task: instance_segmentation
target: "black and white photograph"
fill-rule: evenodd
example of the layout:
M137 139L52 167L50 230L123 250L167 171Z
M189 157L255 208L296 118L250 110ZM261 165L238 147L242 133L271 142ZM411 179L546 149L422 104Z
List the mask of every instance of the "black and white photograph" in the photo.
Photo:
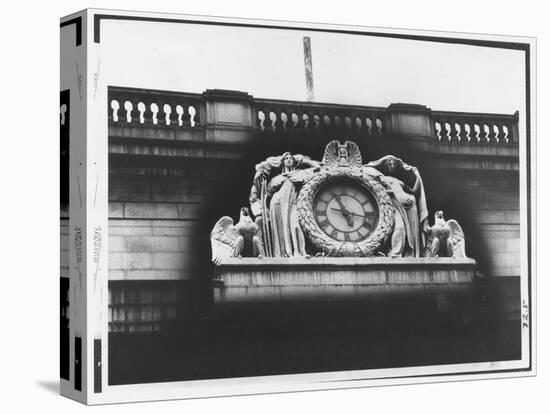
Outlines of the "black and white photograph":
M532 38L228 18L89 9L61 20L61 96L60 111L62 191L61 358L62 393L76 399L83 388L89 404L401 384L534 375L533 305L534 301L533 106L534 42ZM77 100L83 115L72 118Z

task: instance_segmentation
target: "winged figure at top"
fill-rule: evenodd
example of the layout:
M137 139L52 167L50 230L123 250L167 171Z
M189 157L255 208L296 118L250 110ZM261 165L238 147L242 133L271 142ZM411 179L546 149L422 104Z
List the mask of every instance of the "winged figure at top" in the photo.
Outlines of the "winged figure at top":
M333 140L326 146L322 163L326 167L351 167L360 168L362 164L362 159L359 147L353 141L346 141L343 145L337 140Z

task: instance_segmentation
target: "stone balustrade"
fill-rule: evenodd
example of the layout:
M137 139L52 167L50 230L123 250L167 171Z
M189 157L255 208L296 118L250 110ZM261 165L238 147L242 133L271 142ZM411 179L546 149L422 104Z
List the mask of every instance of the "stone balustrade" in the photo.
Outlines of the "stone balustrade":
M109 89L108 107L109 123L114 125L129 124L134 126L147 125L152 125L162 128L168 127L177 128L195 128L201 125L200 107L202 100L202 94L181 93L166 91L159 91L117 87Z
M280 101L276 100L256 99L254 103L257 126L261 132L288 133L299 131L306 131L322 133L329 133L340 130L350 134L374 136L382 136L385 132L387 112L385 108L354 106L304 102Z
M468 113L457 113L451 112L433 111L431 117L433 124L434 138L440 142L458 143L461 144L498 144L502 145L518 143L518 132L517 127L519 115L518 112L512 115Z
M108 118L110 127L131 127L176 130L211 130L217 128L218 132L200 140L195 133L192 139L197 140L216 141L220 130L243 127L237 135L225 137L222 141L248 142L263 134L282 135L314 134L352 137L401 137L414 136L432 144L450 144L463 145L482 144L502 146L517 146L519 140L518 125L519 114L498 114L434 111L424 106L408 104L391 104L388 108L252 98L247 93L219 90L207 90L202 94L117 87L109 87Z

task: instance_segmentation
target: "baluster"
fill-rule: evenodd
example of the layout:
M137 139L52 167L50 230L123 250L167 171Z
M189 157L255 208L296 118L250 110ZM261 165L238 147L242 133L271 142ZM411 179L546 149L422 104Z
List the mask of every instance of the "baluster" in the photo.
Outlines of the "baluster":
M458 143L459 141L459 128L458 124L454 121L452 121L449 123L450 129L450 142L453 143Z
M170 114L171 116L172 110L170 104L163 100L159 102L158 103L159 112L157 115L158 125L167 126L171 124Z
M502 143L504 144L508 144L510 141L510 135L511 129L509 125L505 123L502 123L501 126L502 134L503 132L502 139Z
M443 140L446 143L450 143L451 141L451 124L445 119L443 126L444 133Z
M200 104L196 103L198 104L193 104L188 106L188 108L190 119L191 127L197 127L201 125L200 110Z
M265 129L265 114L262 110L258 110L257 113L257 117L256 119L257 123L257 127L261 130L259 131L264 131Z
M377 136L381 136L383 135L384 125L382 119L381 119L377 117L375 121L376 131Z
M118 111L120 106L118 100L112 99L110 107L111 107L111 111L110 111L113 123L114 122L118 122Z
M175 108L176 116L176 125L181 127L183 124L183 118L184 110L182 105L181 104L177 104Z
M289 121L290 119L290 129L292 132L298 128L299 126L299 118L297 114L297 111L293 110L291 110L290 116Z
M333 124L335 129L337 130L341 129L342 125L342 120L340 116L341 115L335 115L334 118L334 122Z
M496 144L497 140L497 134L495 134L494 124L491 122L487 122L487 143L490 144Z
M109 97L108 99L107 110L107 115L109 122L114 122L113 117L113 110L112 106L114 99L113 99Z
M329 115L325 112L324 111L321 117L321 126L323 130L329 130L331 126L331 120Z
M466 143L474 142L472 140L472 127L470 123L466 122L463 125L464 132L463 136L465 144Z
M436 134L436 139L440 142L445 142L445 132L446 134L445 127L444 123L445 124L444 120L440 118L434 124L434 130Z
M309 128L310 121L309 116L307 113L303 112L301 115L302 122L302 126L304 130L308 130Z
M499 144L507 144L507 129L506 124L502 121L501 120L498 124L499 132Z
M313 116L313 123L314 129L317 133L320 130L321 126L321 118L319 114L315 113Z
M481 128L480 139L480 143L485 144L489 142L490 138L490 130L489 126L485 123L482 123L480 124Z
M289 117L288 113L289 113L288 109L283 109L285 110L281 110L280 115L280 119L282 131L286 133L287 131L288 133L289 121Z
M152 125L158 125L158 116L159 108L157 104L158 103L151 103L149 106L149 107L151 114L150 120Z
M350 117L351 116L345 116L344 121L344 125L345 129L349 131L350 130L352 129L352 121Z
M62 104L60 107L60 126L64 126L66 123L67 104Z
M359 135L363 130L363 122L362 124L361 119L356 113L353 117L353 128Z
M316 132L321 132L324 126L324 122L323 119L324 113L318 111L314 113L313 118L314 127Z
M132 118L133 106L131 102L127 100L125 100L123 106L123 111L121 111L124 119L127 123L132 123Z
M146 121L146 106L143 101L139 101L137 104L138 116L135 118L137 118L139 123L143 125Z
M373 122L371 117L369 116L365 118L365 120L366 132L368 136L373 136Z
M434 121L434 125L433 126L434 130L435 138L440 143L443 136L443 129L441 125L441 122L437 121Z
M491 125L491 129L493 133L493 140L492 142L496 144L500 144L500 140L502 139L502 132L498 123L499 122L493 122Z

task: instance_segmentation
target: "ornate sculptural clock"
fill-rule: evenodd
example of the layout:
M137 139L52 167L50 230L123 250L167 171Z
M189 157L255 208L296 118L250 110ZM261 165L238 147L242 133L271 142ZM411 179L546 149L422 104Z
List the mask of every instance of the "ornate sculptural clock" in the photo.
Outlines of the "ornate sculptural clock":
M313 245L327 256L372 256L380 249L392 232L394 217L394 210L386 189L369 170L361 167L359 150L352 142L346 142L346 149L336 143L332 149L327 145L327 151L334 150L335 156L325 154L324 167L305 183L299 193L297 203L300 225Z

